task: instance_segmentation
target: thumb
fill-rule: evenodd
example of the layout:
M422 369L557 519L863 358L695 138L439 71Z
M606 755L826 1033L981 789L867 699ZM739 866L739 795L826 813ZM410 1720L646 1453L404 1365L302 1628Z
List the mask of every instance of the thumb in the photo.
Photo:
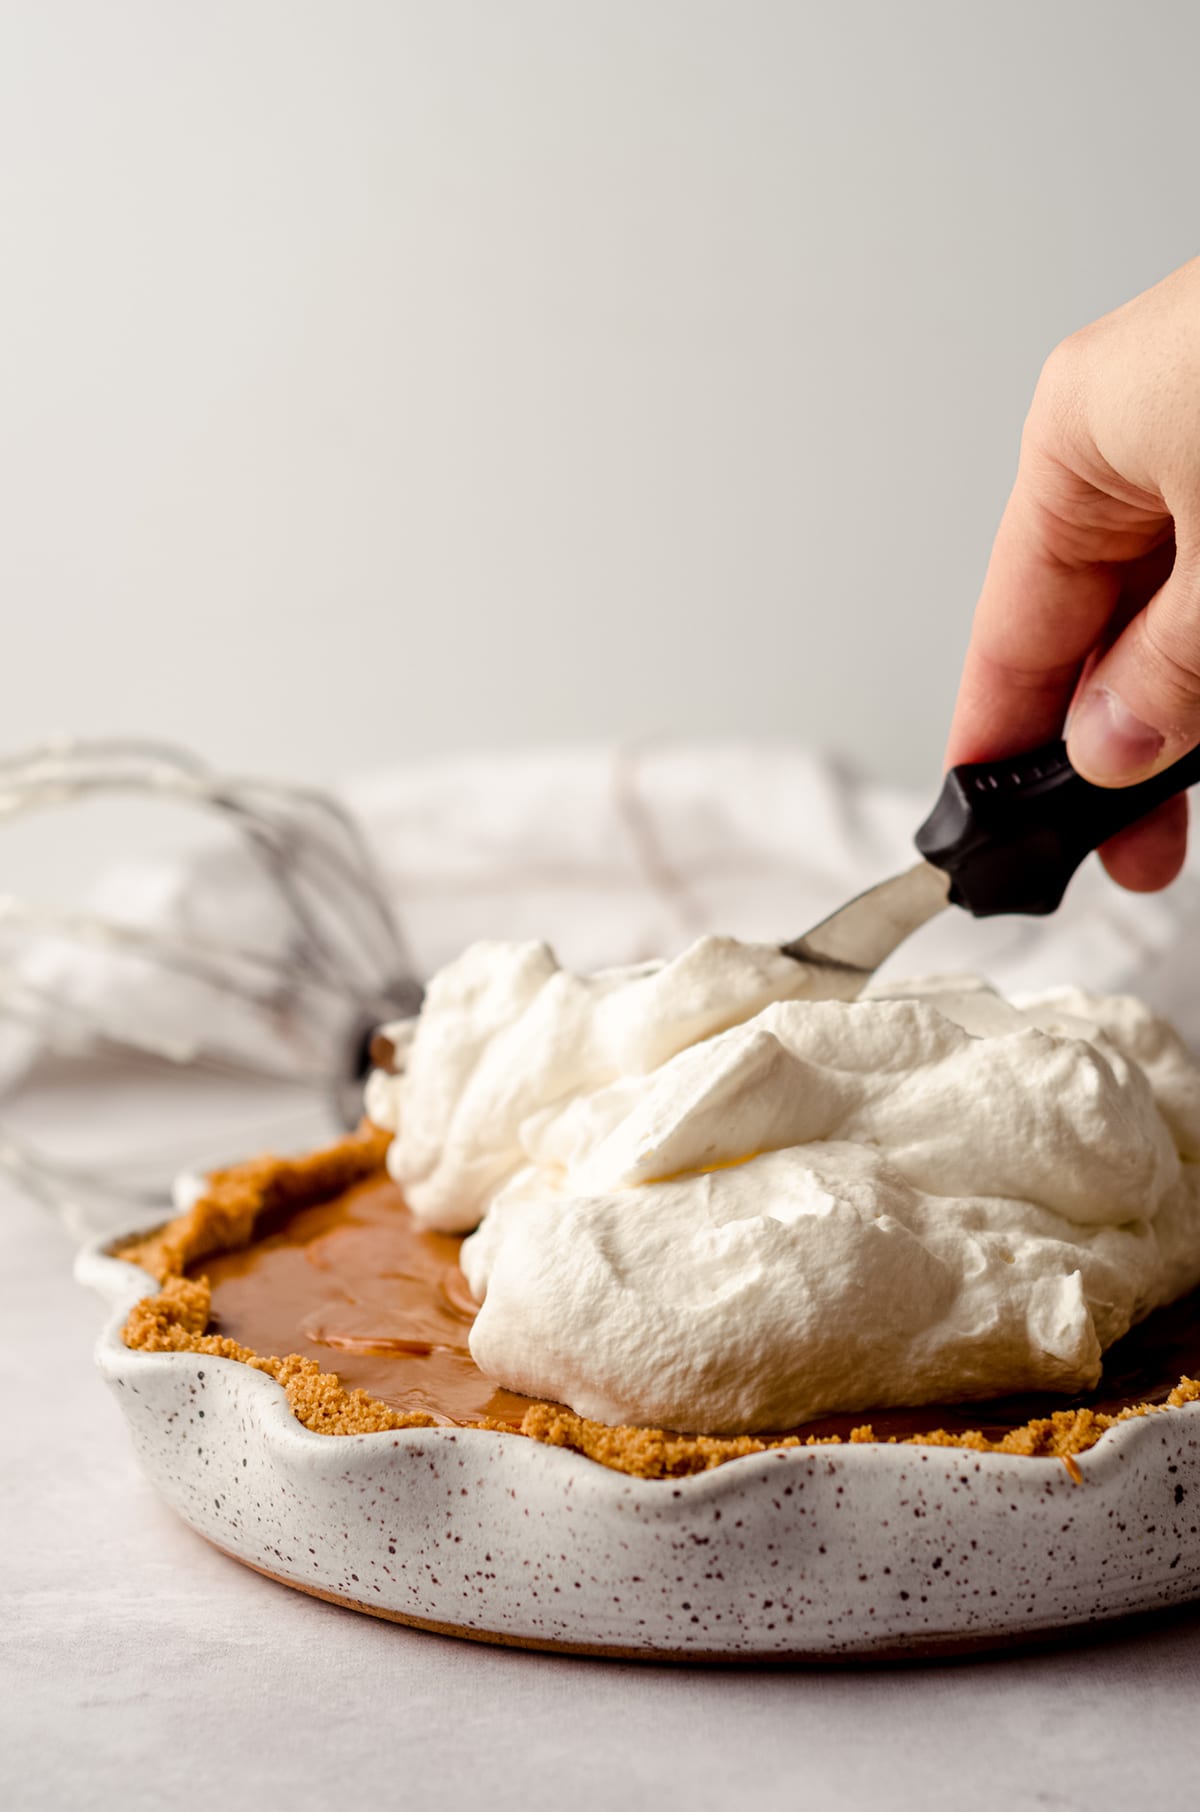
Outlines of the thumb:
M1173 764L1200 741L1200 564L1184 561L1181 554L1169 579L1148 605L1132 619L1121 635L1088 674L1072 708L1067 727L1067 752L1072 763L1087 780L1103 786L1120 786L1139 781Z

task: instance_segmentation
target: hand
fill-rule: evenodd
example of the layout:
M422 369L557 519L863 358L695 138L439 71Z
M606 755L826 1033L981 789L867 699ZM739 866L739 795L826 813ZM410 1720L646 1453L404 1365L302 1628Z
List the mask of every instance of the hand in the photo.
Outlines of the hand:
M1118 310L1061 343L1044 366L1025 427L1017 478L997 534L969 643L948 750L949 764L997 758L1024 751L1063 732L1073 766L1097 785L1118 786L1141 780L1176 761L1200 741L1200 258ZM1112 878L1133 890L1152 891L1175 879L1186 853L1187 804L1182 794L1108 843L1100 853Z

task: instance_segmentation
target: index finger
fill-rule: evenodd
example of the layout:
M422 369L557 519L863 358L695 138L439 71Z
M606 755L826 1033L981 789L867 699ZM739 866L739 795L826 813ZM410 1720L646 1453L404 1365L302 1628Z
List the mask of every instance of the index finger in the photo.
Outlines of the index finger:
M947 765L996 759L1032 748L1060 733L1083 665L1100 640L1117 604L1121 584L1111 564L1063 549L1061 527L1019 478L1000 524L974 619L947 748Z

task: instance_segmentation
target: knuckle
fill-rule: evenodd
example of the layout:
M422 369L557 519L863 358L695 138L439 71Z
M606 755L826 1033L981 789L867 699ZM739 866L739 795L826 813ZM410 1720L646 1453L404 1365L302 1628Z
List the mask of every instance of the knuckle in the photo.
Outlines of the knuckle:
M1081 329L1065 337L1053 348L1043 364L1041 378L1047 386L1055 388L1074 381L1080 369L1087 330Z
M1084 385L1092 371L1104 330L1104 322L1095 322L1076 330L1061 341L1054 349L1047 363L1057 383L1077 389Z
M1026 428L1043 434L1064 435L1079 418L1089 357L1088 346L1089 329L1084 329L1070 335L1055 346L1042 365Z

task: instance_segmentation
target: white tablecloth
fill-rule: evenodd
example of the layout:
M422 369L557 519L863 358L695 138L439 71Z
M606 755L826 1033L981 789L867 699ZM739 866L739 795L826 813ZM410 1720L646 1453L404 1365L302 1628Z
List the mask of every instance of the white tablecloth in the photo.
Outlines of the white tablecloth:
M172 1517L138 1473L120 1418L89 1361L100 1310L71 1280L72 1241L48 1211L0 1189L0 1341L4 1386L0 1449L0 1806L20 1812L203 1805L222 1807L512 1808L715 1807L893 1808L937 1812L1046 1807L1092 1812L1193 1803L1200 1774L1194 1707L1200 1687L1200 1612L1034 1656L911 1668L762 1671L641 1666L523 1654L418 1634L309 1600L247 1571L210 1549ZM855 797L798 757L780 757L772 779L733 753L698 788L695 766L665 758L641 782L653 822L633 823L608 766L580 756L537 780L548 858L533 889L503 880L503 862L520 828L499 823L482 771L447 777L439 801L425 785L378 787L367 804L419 957L433 961L470 934L550 928L577 962L678 944L693 923L791 933L853 881L901 861L914 803L898 796ZM1194 878L1171 905L1129 902L1093 876L1080 884L1072 916L1005 949L1011 931L948 923L952 962L971 958L1032 983L1070 970L1110 984L1131 971L1148 993L1169 990L1172 917L1194 897ZM165 1141L172 1114L132 1086L105 1090L86 1074L35 1086L22 1111L74 1141L99 1128L111 1151ZM242 1095L235 1117L243 1130L276 1121L279 1100ZM831 798L817 844L831 859L805 865L799 837ZM728 860L734 802L750 803L739 850ZM586 821L578 797L591 786L598 803ZM463 828L462 799L475 801L473 825Z

